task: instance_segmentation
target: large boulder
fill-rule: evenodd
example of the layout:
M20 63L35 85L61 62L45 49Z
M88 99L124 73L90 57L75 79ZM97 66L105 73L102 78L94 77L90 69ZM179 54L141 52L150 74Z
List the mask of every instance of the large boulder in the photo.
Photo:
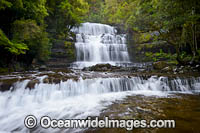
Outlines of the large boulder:
M7 91L11 89L11 87L14 87L14 83L15 83L20 79L16 78L12 78L14 79L3 79L1 80L0 78L0 92L3 91L1 92Z
M107 71L113 67L109 64L98 64L96 65L91 67L90 70L93 71Z
M103 72L112 71L118 69L119 69L119 67L113 66L109 64L98 64L96 65L88 68L84 68L83 71L98 71Z

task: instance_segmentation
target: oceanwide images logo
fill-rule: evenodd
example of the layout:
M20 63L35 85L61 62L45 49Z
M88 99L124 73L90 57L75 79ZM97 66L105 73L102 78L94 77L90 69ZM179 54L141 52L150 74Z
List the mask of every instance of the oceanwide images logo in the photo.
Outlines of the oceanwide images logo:
M26 117L24 121L25 126L29 129L33 129L39 126L38 125L39 123L41 127L45 129L52 128L67 128L65 129L74 128L124 128L129 131L134 129L135 128L175 128L175 120L152 120L148 123L147 124L147 120L135 120L131 119L127 120L123 120L109 119L109 117L105 117L104 119L99 119L99 117L89 117L86 119L64 119L66 120L61 119L57 120L58 119L52 119L48 116L45 116L41 117L40 121L38 122L36 117L32 115L30 115Z

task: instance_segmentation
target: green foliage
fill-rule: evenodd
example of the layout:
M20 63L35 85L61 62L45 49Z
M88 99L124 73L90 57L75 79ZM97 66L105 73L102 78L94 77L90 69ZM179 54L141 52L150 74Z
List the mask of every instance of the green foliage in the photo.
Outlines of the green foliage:
M0 3L0 10L3 10L7 7L11 7L12 5L12 3L6 0L1 0Z
M25 51L29 49L28 48L27 45L23 43L19 43L14 41L10 41L6 36L0 28L0 46L1 46L6 50L12 54L18 55L21 54L25 54Z
M104 23L105 18L104 15L104 4L103 0L86 0L90 6L89 5L89 9L88 16L87 14L84 18L85 21L94 22L100 23Z
M179 57L181 53L185 51L189 57L192 52L192 58L191 58L185 56L188 60L188 63L190 58L193 63L197 57L198 53L197 51L200 46L199 44L200 34L199 29L200 31L200 1L198 0L188 1L190 0L125 0L93 0L89 2L89 0L87 1L90 5L90 11L89 15L88 20L98 20L99 22L112 24L117 25L124 26L127 31L142 33L147 33L156 31L159 32L159 35L155 36L154 40L158 41L159 40L165 41L169 44L173 45L176 48L177 56L180 59ZM145 36L135 40L148 40ZM196 60L196 62L200 62L200 60ZM99 4L93 4L97 2ZM100 16L100 20L97 16ZM178 61L181 63L181 60Z
M31 65L33 58L40 62L45 62L48 58L50 54L51 48L51 41L58 39L66 39L70 32L71 28L80 24L88 10L88 4L83 0L22 0L0 0L0 19L1 17L0 26L0 67L5 67L12 66L17 63ZM73 53L69 50L68 54L70 55ZM2 58L6 56L8 58Z
M45 6L46 2L46 0L29 0L31 1L23 0L19 0L17 1L22 1L21 5L23 5L23 9L22 10L26 13L23 16L27 19L32 19L37 21L37 22L42 24L44 22L44 18L47 16L48 16L47 10Z
M43 31L42 27L39 27L36 23L36 21L32 20L18 20L13 23L13 39L18 42L26 43L30 50L29 49L28 54L32 56L34 58L38 59L39 61L43 61L47 60L50 53L50 51L51 45L50 45L48 37L46 32Z
M150 33L142 33L140 37L139 38L139 43L146 43L151 41L153 37L152 36Z
M0 66L0 73L5 73L9 72L8 68L1 68Z
M176 54L173 55L169 53L165 53L161 50L163 49L160 49L160 52L153 53L151 52L146 52L145 55L148 59L153 60L155 62L162 60L175 61L177 56Z
M72 42L65 41L65 47L67 51L66 51L68 56L72 58L76 57L75 56L74 46Z
M48 29L53 35L62 34L67 34L68 31L69 33L72 27L79 25L82 21L83 17L83 15L84 17L88 10L88 3L83 0L72 0L74 1L68 0L57 0L59 1L54 0L51 0L47 1L47 6L49 15L46 20L47 20L48 25ZM65 27L67 28L64 28Z
M182 61L187 62L191 61L192 59L192 55L189 55L184 51L180 53L179 57Z

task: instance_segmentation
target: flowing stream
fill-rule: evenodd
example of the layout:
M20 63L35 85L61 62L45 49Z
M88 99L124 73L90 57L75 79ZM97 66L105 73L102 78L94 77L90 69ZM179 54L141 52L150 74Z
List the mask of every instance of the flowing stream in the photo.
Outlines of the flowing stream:
M53 119L84 119L90 116L101 116L105 109L112 112L109 116L115 115L114 111L120 101L126 101L127 96L129 103L142 103L139 105L131 105L135 109L141 109L140 105L146 106L150 104L145 103L147 97L153 97L150 102L154 109L156 110L160 107L154 106L157 98L161 101L177 98L180 102L185 97L178 94L194 95L198 95L200 91L200 77L193 77L183 78L179 77L173 78L153 76L146 77L142 76L130 76L120 73L106 73L84 72L76 72L68 74L58 72L59 76L53 77L61 80L57 82L50 82L49 74L54 72L48 72L25 75L24 74L20 75L14 74L0 77L0 132L12 132L16 131L21 132L47 133L52 132L86 132L90 129L43 129L38 125L35 129L29 130L24 125L24 118L28 115L35 115L38 119L43 116L49 116ZM77 55L77 61L73 65L80 68L93 65L99 63L109 63L113 64L120 63L125 63L129 62L129 58L126 45L126 35L118 35L116 29L108 25L89 23L85 23L80 27L72 30L77 33L77 41L76 45ZM123 113L119 116L125 116L130 110L127 103L124 107L120 105ZM13 78L18 78L18 80L13 82L11 86L9 86L7 90L4 90L8 83L6 83ZM172 112L177 111L179 106L169 102L174 108ZM197 106L192 106L192 112L199 113ZM30 83L33 79L38 81L30 87ZM71 77L66 80L60 79L62 77L67 77ZM196 102L192 101L189 105ZM77 78L72 78L73 76L77 76ZM116 105L113 107L109 107L112 105ZM165 104L169 104L166 101Z
M179 93L190 94L194 94L200 91L200 78L178 79L170 79L166 77L159 77L153 76L149 78L137 77L129 77L124 76L120 77L83 79L81 76L77 82L72 79L55 84L51 83L44 83L43 80L48 77L47 74L46 76L36 77L40 82L34 85L34 89L27 88L27 84L31 81L29 80L25 80L16 82L10 89L9 91L0 92L0 131L16 131L25 132L29 131L24 127L24 119L26 116L31 114L36 116L38 119L42 116L50 116L51 118L62 119L81 119L86 118L89 116L99 116L102 110L117 100L122 100L128 96L139 95L161 97L167 97L174 94ZM43 129L39 127L31 132L60 132L60 129ZM73 130L74 133L78 130ZM68 129L64 130L68 132Z

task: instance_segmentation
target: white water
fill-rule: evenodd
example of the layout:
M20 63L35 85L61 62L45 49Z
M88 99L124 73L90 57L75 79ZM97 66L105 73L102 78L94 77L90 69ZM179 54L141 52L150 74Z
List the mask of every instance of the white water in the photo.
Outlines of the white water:
M126 77L116 78L104 78L84 79L80 78L78 81L70 80L56 84L51 84L43 83L43 80L48 76L38 77L40 83L35 85L33 90L26 88L30 80L15 83L14 87L9 89L11 91L0 92L0 132L11 132L15 131L24 132L30 132L24 125L24 118L28 115L34 115L39 119L43 116L49 116L53 119L83 119L89 116L99 116L102 110L116 100L122 100L129 95L136 95L138 94L148 96L155 96L166 97L172 93L194 93L200 91L200 78L184 79L178 79L170 80L164 77L152 77L148 79L144 79L140 77L134 77L130 78ZM129 63L129 58L126 45L126 35L117 35L115 28L107 25L90 23L84 23L83 26L73 30L77 33L77 41L76 45L77 55L77 62L73 64L79 68L94 65L100 63L109 63L114 65L118 63ZM53 129L42 129L39 125L35 130L31 131L36 133L40 132L44 133L55 132L77 132L81 130Z
M142 78L138 77L128 78L105 78L87 79L85 80L81 79L78 81L69 80L65 82L61 82L60 84L48 84L42 83L44 76L40 78L41 83L35 85L34 89L30 90L25 88L30 80L26 80L22 82L17 82L12 90L12 91L0 92L0 131L13 131L28 132L24 125L24 119L26 115L35 115L38 119L42 116L46 115L56 119L76 119L85 118L88 116L98 116L103 108L113 103L111 101L120 100L124 98L129 95L140 94L149 96L153 95L162 96L166 96L172 92L192 93L200 90L200 78L186 79L182 79L168 80L168 78L160 77L152 77L146 80ZM34 132L59 132L59 129L43 129L39 127L34 130ZM65 131L68 132L67 128Z
M116 65L116 63L121 64L130 62L126 44L126 36L125 34L117 35L117 32L115 28L111 26L103 24L91 23L84 23L78 28L74 28L72 31L76 33L76 41L75 46L76 48L77 62L73 63L72 66L75 67L81 68L90 66L98 64L102 64L109 63L113 65Z

